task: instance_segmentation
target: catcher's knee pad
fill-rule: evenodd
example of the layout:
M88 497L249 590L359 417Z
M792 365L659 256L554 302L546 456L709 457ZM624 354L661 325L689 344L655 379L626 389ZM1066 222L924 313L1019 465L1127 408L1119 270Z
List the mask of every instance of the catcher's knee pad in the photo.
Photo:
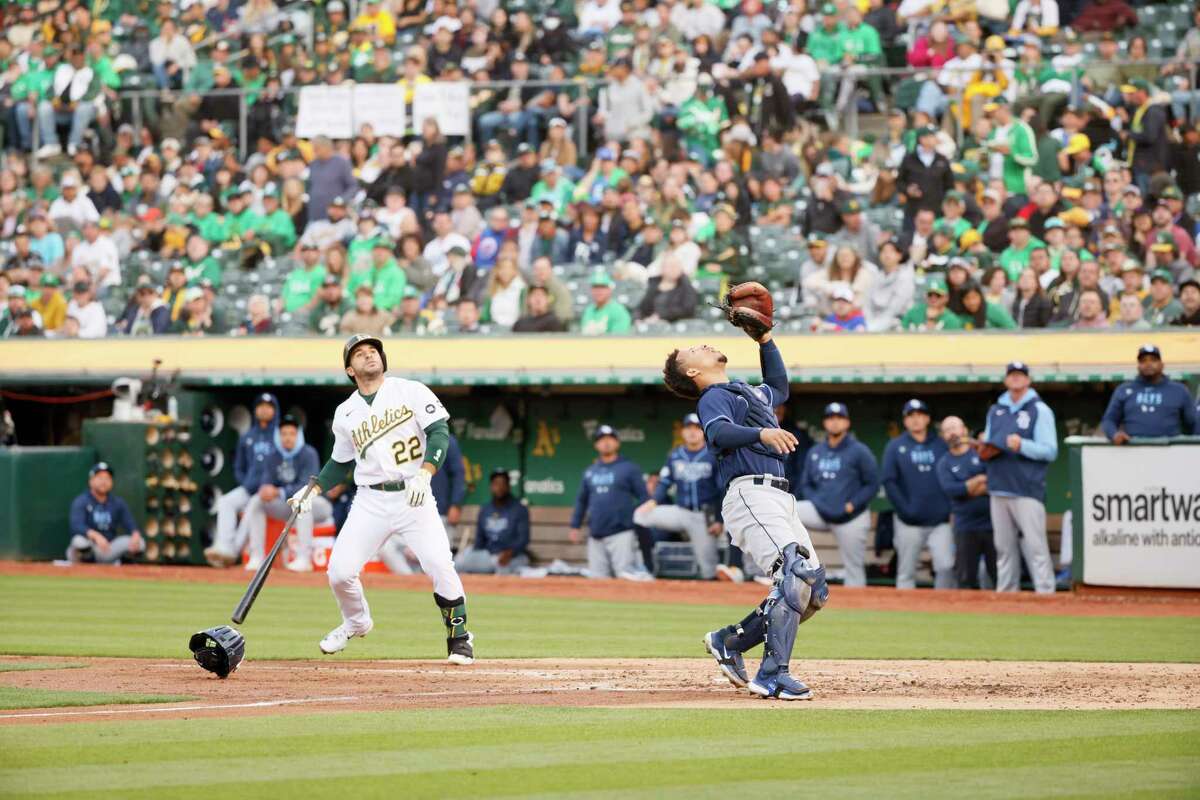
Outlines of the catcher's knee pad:
M241 633L228 626L218 626L195 634L190 638L189 647L197 663L204 669L214 673L220 678L224 678L237 669L244 656L245 648L245 640Z

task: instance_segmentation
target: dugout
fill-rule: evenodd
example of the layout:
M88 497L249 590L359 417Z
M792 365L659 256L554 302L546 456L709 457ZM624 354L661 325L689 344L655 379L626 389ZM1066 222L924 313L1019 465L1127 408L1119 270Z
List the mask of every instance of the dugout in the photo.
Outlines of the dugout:
M350 388L341 370L341 341L324 339L166 338L87 341L0 342L0 382L22 446L91 446L103 459L161 466L163 449L172 450L173 480L195 482L188 519L189 541L168 560L198 562L210 519L203 511L214 493L232 486L231 464L208 475L213 447L229 455L236 435L232 423L257 391L277 393L283 409L306 420L306 436L324 458L330 450L329 419ZM623 436L623 453L652 475L678 436L679 421L689 404L667 394L659 380L663 357L680 342L665 337L498 336L485 339L392 337L384 340L392 370L427 382L444 399L466 460L468 491L464 520L472 522L477 505L487 499L486 475L498 465L516 472L518 490L532 508L535 556L582 561L582 549L566 543L566 522L583 469L593 457L590 434L599 423L613 424ZM1200 335L1183 330L1126 334L1051 332L1030 333L906 334L778 337L792 380L791 412L797 423L819 435L821 408L832 399L849 404L856 435L879 457L888 438L900 431L900 406L913 395L928 401L936 418L956 413L975 429L1000 390L1004 364L1015 358L1031 363L1036 388L1056 414L1061 438L1092 433L1116 384L1134 374L1137 347L1149 339L1161 346L1170 376L1195 384L1200 375ZM112 398L94 396L118 376L148 377L153 361L160 360L159 375L170 377L179 419L160 425L158 445L146 446L148 422L135 430L95 421L111 413ZM1048 506L1054 551L1061 516L1072 498L1066 447L1049 473ZM730 356L731 376L750 379L758 375L755 346L746 337L721 335L708 339ZM179 489L145 483L152 473L140 475L134 513L179 527L162 503ZM835 566L838 558L830 537L816 543ZM215 437L210 435L214 411L227 423ZM184 451L191 465L185 476L177 466ZM21 556L48 558L49 549L39 549ZM889 508L882 496L871 507L877 513ZM121 480L119 490L128 495L130 482ZM157 495L158 508L146 506Z

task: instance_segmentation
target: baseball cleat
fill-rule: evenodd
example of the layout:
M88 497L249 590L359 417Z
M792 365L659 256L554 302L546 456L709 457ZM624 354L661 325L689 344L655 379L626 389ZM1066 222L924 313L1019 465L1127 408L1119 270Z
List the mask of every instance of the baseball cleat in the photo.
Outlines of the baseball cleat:
M706 651L714 657L721 672L736 688L745 688L749 681L741 653L731 650L725 645L720 631L714 631L705 635L703 640Z
M763 698L773 698L783 700L810 700L814 697L812 691L802 682L792 678L786 670L782 670L774 676L764 676L760 673L748 684L748 688L751 693Z
M202 552L206 561L212 568L225 568L235 563L237 557L222 550L218 547L214 545L207 548Z
M285 565L285 569L292 572L303 573L312 572L313 570L311 559L299 558L299 557L291 560Z
M356 632L349 630L346 623L344 623L328 633L319 643L319 648L321 652L328 655L343 651L351 638L364 637L373 630L373 621L369 620L366 627L362 631Z
M263 562L263 557L250 557L244 565L244 569L248 571L257 571L261 566Z
M744 582L745 578L743 571L739 567L721 564L716 567L716 571L715 580L738 583Z
M473 642L473 633L467 633L466 635L447 639L448 656L447 661L453 664L466 666L474 663Z

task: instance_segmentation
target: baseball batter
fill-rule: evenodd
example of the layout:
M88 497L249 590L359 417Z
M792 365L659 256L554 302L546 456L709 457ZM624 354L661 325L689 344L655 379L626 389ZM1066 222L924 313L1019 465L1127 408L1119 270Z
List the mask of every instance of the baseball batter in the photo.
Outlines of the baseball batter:
M449 448L448 412L429 388L419 382L386 376L387 363L381 339L359 333L351 337L344 346L344 368L357 390L336 409L333 423L334 445L331 457L318 476L319 492L353 479L358 488L348 518L335 542L327 568L329 582L342 614L344 622L323 638L318 647L327 655L343 650L350 639L367 635L374 626L359 578L365 564L393 534L402 537L433 582L434 596L447 630L448 661L465 666L474 662L472 634L467 631L464 590L452 560L449 542L430 489L431 478L442 465ZM317 489L301 503L302 488L288 502L307 514Z
M798 626L823 606L829 596L823 568L820 564L808 534L797 513L796 500L783 476L785 456L796 448L797 437L779 427L773 409L787 400L789 389L785 366L777 347L771 340L769 319L764 325L731 312L730 319L759 342L763 384L755 387L740 381L730 381L726 373L727 357L711 346L702 345L672 352L665 362L664 381L670 390L681 397L698 400L698 412L706 441L717 459L718 483L726 489L721 511L732 542L775 580L768 597L742 621L707 634L703 642L725 676L737 687L746 687L758 697L805 701L813 696L809 687L789 675L789 664ZM753 680L748 678L742 654L761 642L765 645L761 666Z

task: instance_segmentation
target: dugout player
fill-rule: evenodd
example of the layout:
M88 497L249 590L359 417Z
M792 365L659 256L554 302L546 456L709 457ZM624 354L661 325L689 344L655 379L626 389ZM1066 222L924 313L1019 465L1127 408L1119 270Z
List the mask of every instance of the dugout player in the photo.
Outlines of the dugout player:
M1187 387L1183 384L1169 379L1163 374L1164 365L1159 348L1151 343L1139 348L1137 355L1138 377L1119 386L1110 400L1101 423L1105 435L1116 445L1121 445L1134 438L1179 436L1200 433L1195 406Z
M274 449L277 422L280 415L278 402L274 395L265 392L256 398L254 409L254 421L249 429L239 437L234 456L234 475L238 486L221 496L216 505L216 531L213 544L203 552L207 561L213 567L227 567L237 562L240 555L237 528L239 515L257 492L262 479L262 464Z
M586 518L589 531L587 547L589 578L617 577L644 581L650 577L642 560L634 527L633 514L635 508L649 498L641 468L619 455L620 442L617 432L611 425L598 425L593 435L593 443L599 457L584 471L570 521L569 537L572 543L583 541L580 527Z
M489 482L492 499L479 510L473 546L459 553L455 559L456 568L463 573L500 574L516 574L520 569L529 565L527 550L530 538L530 515L527 507L512 495L510 476L507 469L498 466L491 471Z
M1055 591L1055 579L1046 533L1045 487L1047 468L1057 458L1058 444L1054 414L1031 386L1028 366L1019 360L1007 364L1004 384L1007 390L988 411L980 457L985 460L997 562L997 592L1020 591L1021 559L1023 554L1037 592L1051 594Z
M979 563L982 556L993 587L996 581L996 558L985 467L978 454L970 445L969 433L962 419L955 416L948 416L941 423L941 435L949 450L938 461L935 467L938 480L950 503L955 541L955 566L959 588L979 589Z
M763 385L755 386L728 379L725 355L708 344L672 351L664 366L664 383L676 395L696 401L706 440L718 463L718 484L724 487L723 518L734 544L776 581L766 599L743 620L705 635L705 649L717 660L720 671L737 687L746 687L757 696L787 700L812 699L812 691L788 672L798 626L823 606L829 596L824 574L806 529L796 513L796 502L783 475L785 457L796 448L796 437L780 428L772 409L788 399L788 376L778 348L770 338L770 320L760 321L761 314L742 324L741 309L728 307L731 297L736 303L747 291L743 283L725 298L730 320L759 342ZM750 680L741 654L763 642L764 656L756 676ZM767 290L750 283L750 292Z
M430 578L447 633L448 662L465 666L474 662L472 634L468 632L464 589L453 563L448 538L430 491L431 478L441 466L448 452L449 416L439 399L422 383L386 375L387 363L381 339L358 333L346 342L343 353L344 370L357 390L335 410L333 422L334 451L318 475L318 486L302 501L305 489L300 489L288 502L303 513L310 513L314 496L340 483L354 481L358 487L349 516L337 538L327 568L328 579L344 621L322 639L319 648L328 655L343 650L350 639L367 635L374 626L359 577L364 566L390 536L398 533L417 557L423 570Z
M70 543L66 553L68 562L78 563L84 560L93 560L98 563L118 563L125 554L139 554L145 549L145 542L128 506L122 498L113 494L113 473L107 462L101 461L91 467L88 474L88 490L74 499L71 505L69 516Z
M878 491L880 482L878 465L871 451L850 432L851 423L847 406L840 402L831 402L824 409L823 427L826 433L826 438L808 451L802 476L802 492L805 499L797 502L797 514L808 530L830 530L836 538L845 571L844 585L849 586L866 586L865 557L871 519L868 506Z
M260 567L265 554L266 527L268 518L287 521L292 509L286 500L305 486L310 476L318 472L320 464L316 450L305 442L303 431L295 417L286 414L280 421L276 435L275 450L264 461L262 469L262 481L256 493L247 505L239 529L240 538L248 543L249 559L244 568L253 571ZM295 524L298 546L293 559L284 566L287 570L298 572L312 572L313 529L315 521L326 522L332 520L332 505L323 497L313 498L311 514L300 515Z
M693 548L701 579L710 580L715 578L719 557L719 540L724 529L718 517L721 492L716 482L716 462L706 445L698 414L690 413L683 418L681 433L683 443L671 451L659 474L659 480L654 496L636 509L633 516L634 525L662 530L686 533ZM675 491L673 504L669 504L672 487Z
M916 587L916 567L922 549L927 547L931 553L936 589L956 588L954 538L949 522L950 506L935 473L936 462L947 452L946 444L930 432L931 417L927 405L919 399L911 399L903 406L903 421L905 432L892 439L885 448L883 463L883 485L895 515L894 545L897 556L896 589L911 589Z

